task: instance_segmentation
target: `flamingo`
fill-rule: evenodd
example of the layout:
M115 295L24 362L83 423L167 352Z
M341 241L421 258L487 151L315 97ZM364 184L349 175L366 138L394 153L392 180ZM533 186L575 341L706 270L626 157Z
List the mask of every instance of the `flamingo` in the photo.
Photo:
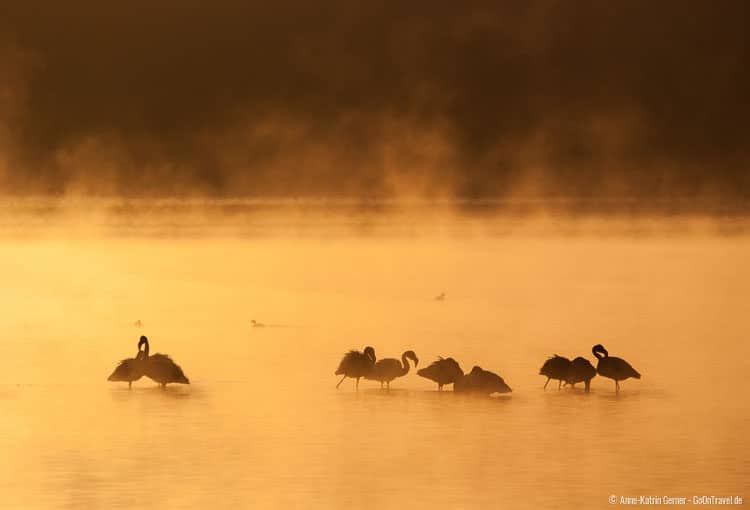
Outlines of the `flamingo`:
M141 349L141 345L139 342L138 349L138 355L134 358L128 358L121 360L107 380L110 381L119 381L128 382L129 391L132 387L132 382L141 378L144 374L145 365L144 360L144 353Z
M438 360L426 367L417 371L417 375L433 381L438 384L438 390L442 391L444 385L453 383L457 380L463 377L463 371L458 363L452 358L446 358L438 357Z
M387 358L379 360L375 363L371 372L364 377L367 379L380 381L382 389L384 381L389 389L391 381L395 378L405 376L409 371L410 367L407 358L413 361L416 369L419 360L413 350L409 350L402 353L401 362L393 358Z
M356 389L358 389L359 379L370 374L376 361L375 351L373 347L367 346L363 352L352 350L345 354L340 363L334 375L344 375L336 386L337 389L346 377L356 378Z
M487 394L498 393L510 393L512 390L505 382L502 377L492 372L484 370L478 366L474 366L471 372L455 382L454 387L454 392L475 393Z
M632 377L637 379L641 379L641 374L634 369L628 362L620 358L614 357L609 357L608 352L601 344L597 344L592 348L592 352L598 360L597 369L598 374L614 380L616 384L616 393L619 393L619 381Z
M178 365L167 355L159 353L149 356L149 343L146 336L141 336L139 342L139 352L141 346L144 345L143 358L144 375L145 375L165 388L168 383L190 384L188 379L179 365Z
M569 384L574 387L577 382L584 382L585 386L585 391L587 394L590 390L590 382L592 378L596 376L597 371L587 359L582 357L577 357L571 362L568 374L565 376L566 384Z
M571 361L567 358L555 354L553 357L548 358L541 368L539 374L547 377L547 380L544 386L545 391L550 379L554 379L559 381L558 390L560 390L562 383L566 378L570 369Z

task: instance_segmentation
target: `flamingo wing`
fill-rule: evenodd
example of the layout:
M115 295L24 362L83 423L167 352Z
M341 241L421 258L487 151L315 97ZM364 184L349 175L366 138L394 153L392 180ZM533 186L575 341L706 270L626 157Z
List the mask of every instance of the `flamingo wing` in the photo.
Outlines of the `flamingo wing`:
M148 357L144 370L145 375L153 380L162 384L171 383L178 383L189 384L189 380L185 375L181 367L177 364L167 355L157 353Z
M372 374L367 377L369 379L381 381L389 381L403 374L403 368L399 360L391 358L385 358L376 362L373 369Z
M143 375L141 364L137 362L137 360L133 358L127 358L120 361L116 368L108 378L108 381L120 381L131 382L140 379Z
M373 361L369 356L359 351L353 350L346 353L344 357L340 363L335 375L344 375L355 378L370 375L373 367Z
M616 368L619 376L623 378L623 379L632 377L640 380L641 374L634 369L628 362L620 358L611 358L616 361Z
M360 363L360 358L364 356L361 352L355 350L351 350L345 354L340 363L334 375L343 375L345 374Z
M458 363L452 358L441 358L426 367L417 371L418 375L438 383L439 384L450 384L463 377L463 372Z
M436 382L440 383L440 366L439 364L442 359L434 362L428 366L418 370L417 373L420 376Z
M540 370L540 374L548 377L552 379L564 379L569 371L571 363L569 359L555 354L554 356L547 359Z

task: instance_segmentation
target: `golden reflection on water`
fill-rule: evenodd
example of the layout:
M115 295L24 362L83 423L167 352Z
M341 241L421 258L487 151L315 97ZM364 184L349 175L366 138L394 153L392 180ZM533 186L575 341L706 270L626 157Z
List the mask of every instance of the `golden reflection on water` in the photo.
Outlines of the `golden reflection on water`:
M750 293L750 238L698 234L661 236L447 235L436 232L421 236L285 236L213 239L93 236L0 239L1 308L0 373L0 495L8 508L178 508L182 507L427 508L603 508L609 495L746 495L750 416L745 375L749 372L747 298ZM344 351L373 344L379 357L399 357L406 348L415 350L423 367L439 355L455 357L468 372L475 363L502 375L514 391L510 396L486 399L437 392L434 384L411 373L393 382L390 393L381 392L377 382L363 381L357 394L350 379L336 392L334 371ZM591 392L543 390L539 368L548 355L584 356L594 362L590 347L599 342L643 373L643 380L626 380L618 397L610 380L594 378ZM133 386L105 381L119 359L134 356L139 334L148 334L152 351L170 354L183 368L193 384L161 390L144 378ZM268 325L252 329L252 318ZM445 301L432 299L445 291Z

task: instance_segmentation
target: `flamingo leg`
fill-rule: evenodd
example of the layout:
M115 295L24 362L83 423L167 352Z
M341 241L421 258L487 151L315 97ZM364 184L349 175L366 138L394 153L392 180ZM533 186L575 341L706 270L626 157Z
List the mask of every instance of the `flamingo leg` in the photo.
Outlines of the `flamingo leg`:
M585 392L588 393L590 392L590 380L586 380L588 381L585 381Z
M620 388L619 385L619 381L616 380L615 383L616 381L616 393L619 393Z
M546 388L550 380L550 378L548 377L546 382L543 388L545 391L546 389Z
M345 374L341 379L336 386L336 389L338 389L340 385L347 376Z
M132 387L132 381L129 381L129 385L128 387L130 391Z
M355 387L358 391L358 388L360 377L357 377L356 380L356 385Z
M439 382L438 387L439 392L442 392L443 390L443 384L440 384Z
M390 381L387 381L386 384L386 388L388 392L390 389Z
M559 380L558 389L559 392L562 386L562 380Z

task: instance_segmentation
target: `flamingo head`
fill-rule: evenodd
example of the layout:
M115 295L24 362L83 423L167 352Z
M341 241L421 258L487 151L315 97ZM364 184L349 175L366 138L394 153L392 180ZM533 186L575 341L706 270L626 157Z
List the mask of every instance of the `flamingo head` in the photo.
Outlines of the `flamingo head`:
M364 350L364 355L370 359L372 363L376 363L376 357L374 348L370 346L367 346Z
M415 369L418 365L419 361L414 351L410 350L405 352L404 352L403 356L412 360L414 363Z
M599 359L601 359L605 357L608 357L608 351L604 348L602 344L596 344L592 349L592 353Z

